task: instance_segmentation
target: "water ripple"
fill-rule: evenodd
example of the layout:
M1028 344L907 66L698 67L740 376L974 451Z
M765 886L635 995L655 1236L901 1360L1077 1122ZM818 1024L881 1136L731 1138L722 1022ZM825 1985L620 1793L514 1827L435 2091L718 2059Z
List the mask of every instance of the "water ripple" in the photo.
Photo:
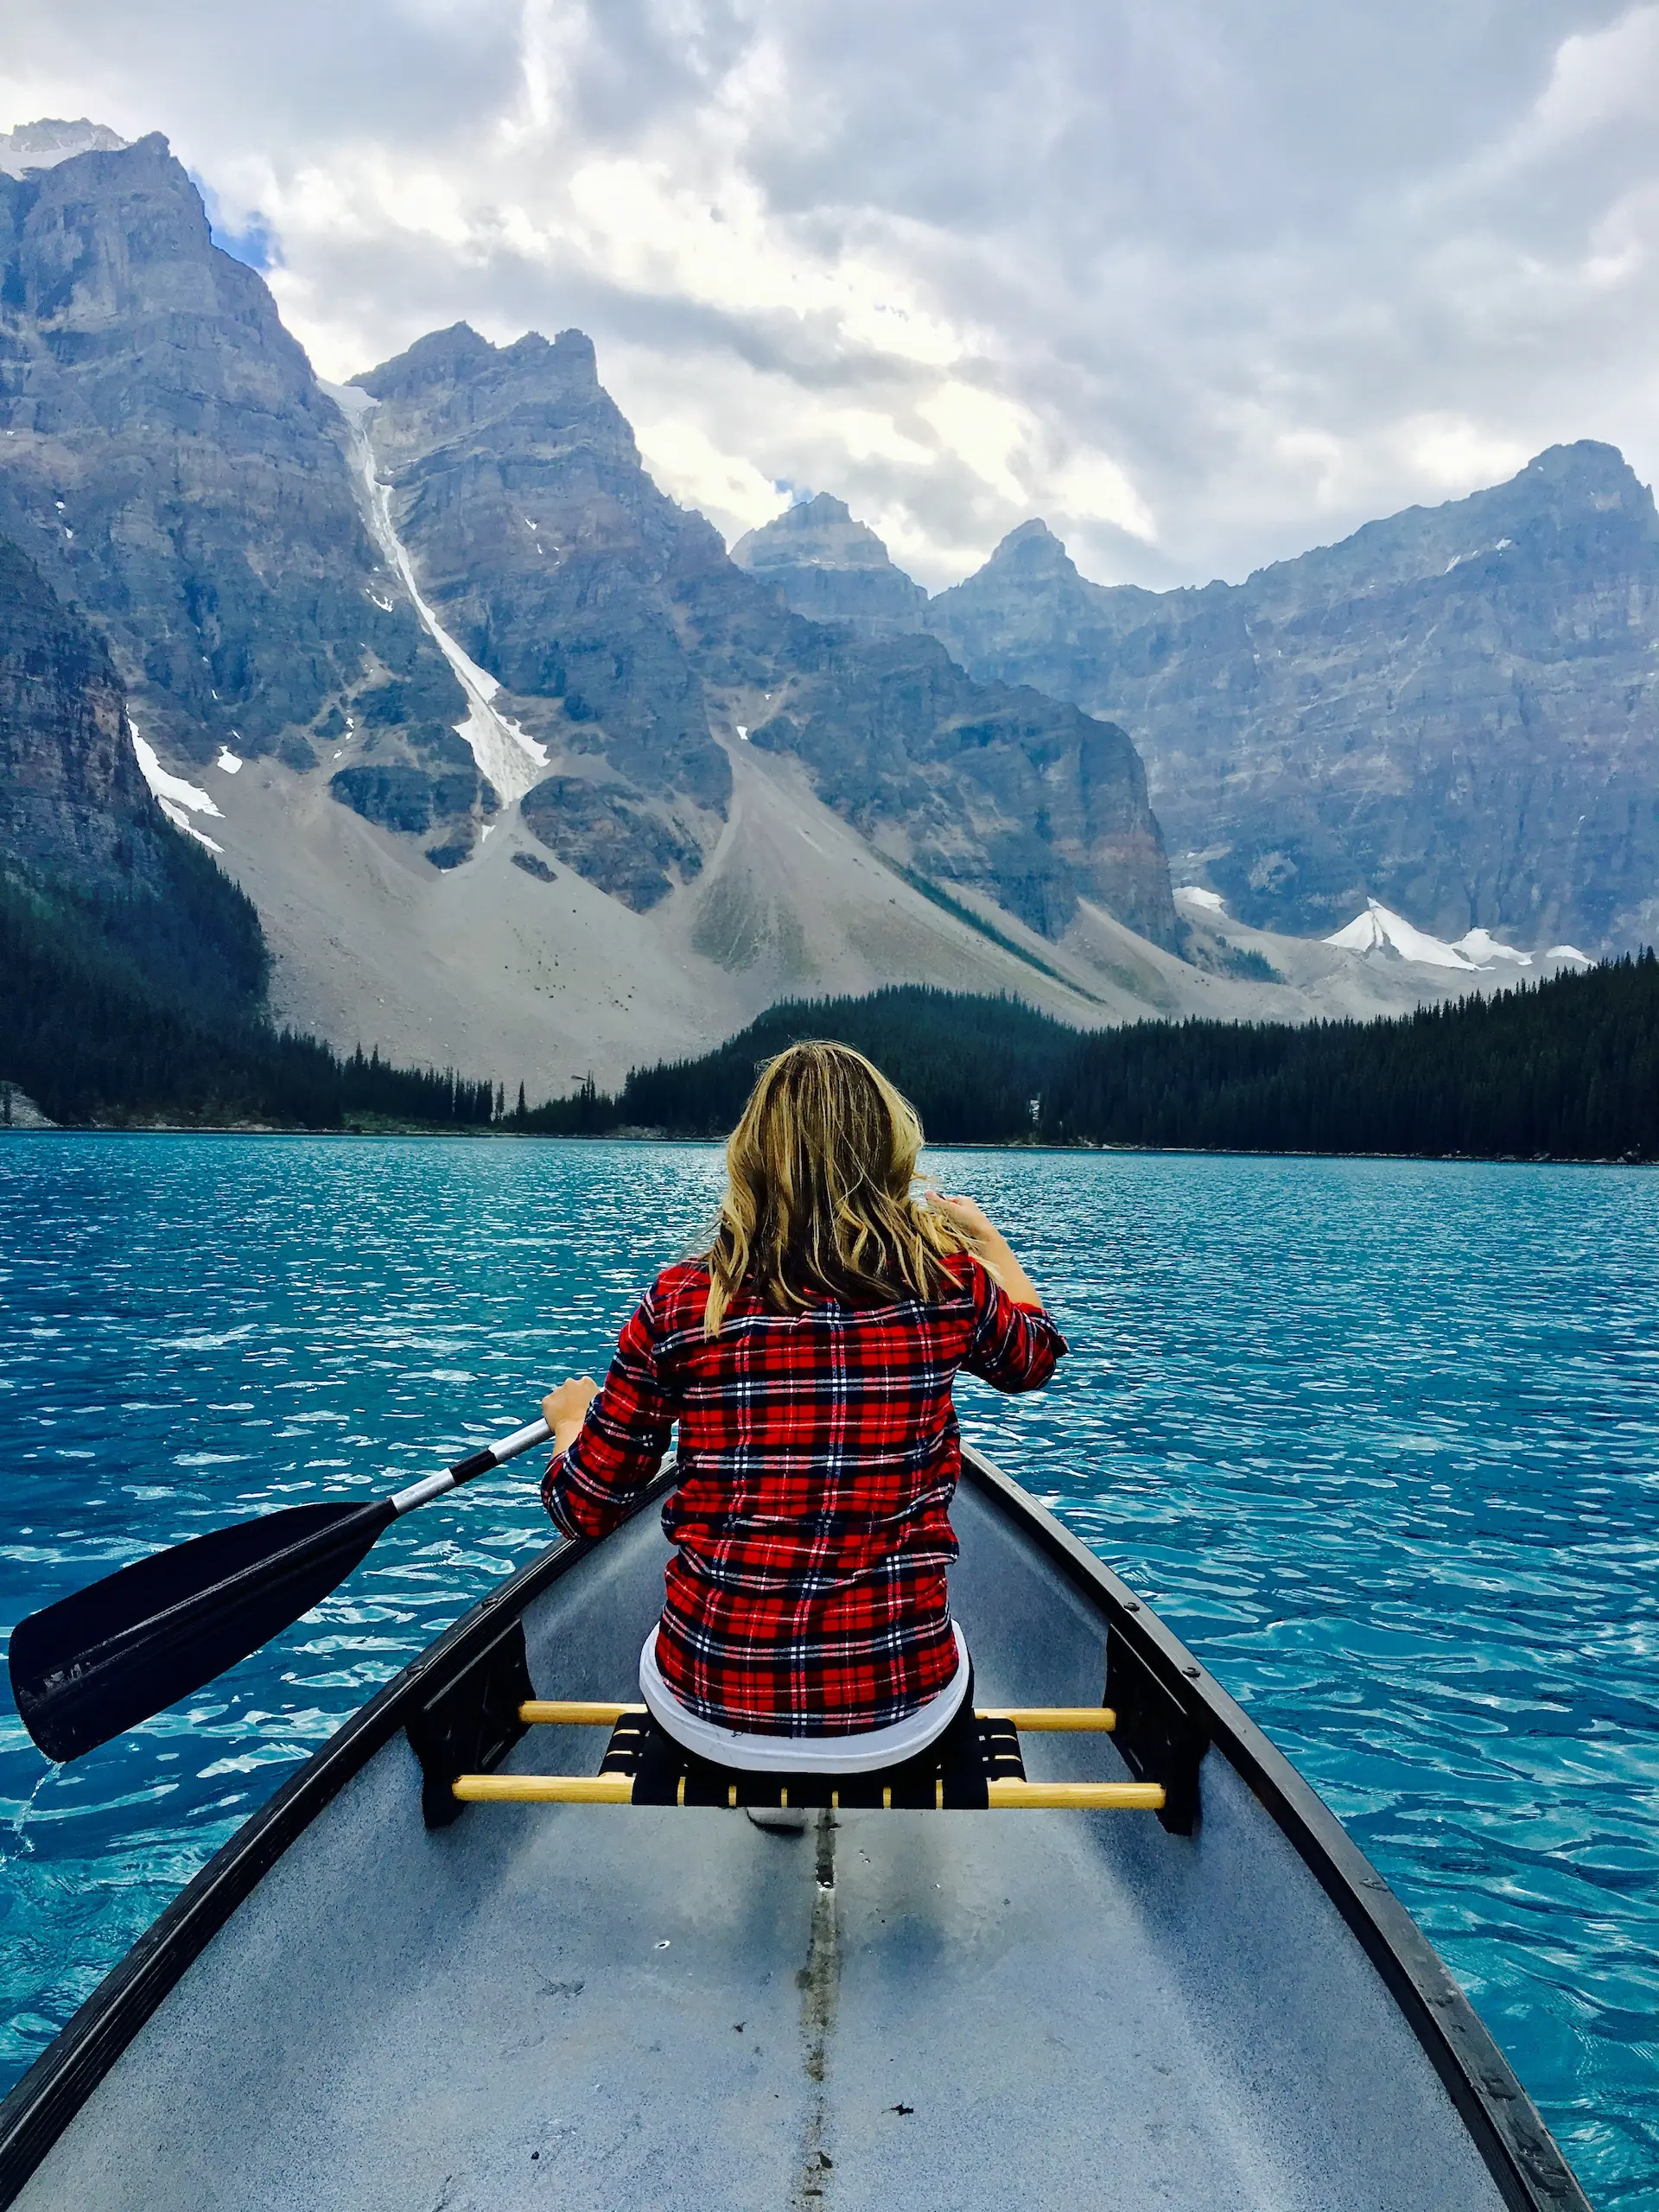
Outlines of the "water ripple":
M935 1163L1010 1226L1076 1347L1051 1393L1014 1403L966 1386L963 1416L989 1449L1163 1611L1333 1805L1427 1927L1510 2056L1604 2212L1656 2212L1659 2195L1659 1179L1635 1171L966 1153ZM20 1135L0 1139L0 1420L10 1489L0 1560L3 1624L122 1560L264 1507L383 1491L519 1423L549 1380L599 1364L639 1287L706 1224L719 1185L716 1153L675 1147ZM391 1531L341 1592L222 1682L61 1773L44 1770L14 1717L0 1716L0 2071L15 2076L164 1903L296 1762L457 1613L546 1541L532 1471L510 1471Z

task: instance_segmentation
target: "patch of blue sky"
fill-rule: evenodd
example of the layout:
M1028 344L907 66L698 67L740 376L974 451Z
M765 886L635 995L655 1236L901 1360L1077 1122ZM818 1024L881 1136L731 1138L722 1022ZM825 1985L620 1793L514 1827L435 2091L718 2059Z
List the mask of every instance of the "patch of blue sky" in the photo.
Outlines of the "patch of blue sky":
M263 214L256 210L245 216L240 229L233 227L226 215L215 189L206 179L192 169L190 176L204 203L213 245L233 257L262 274L283 264L280 240Z

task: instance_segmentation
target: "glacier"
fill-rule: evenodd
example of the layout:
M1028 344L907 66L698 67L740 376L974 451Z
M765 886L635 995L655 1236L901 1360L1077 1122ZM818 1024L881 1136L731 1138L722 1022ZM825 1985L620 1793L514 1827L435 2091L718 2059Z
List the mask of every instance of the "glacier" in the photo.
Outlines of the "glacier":
M498 679L471 659L440 623L418 588L409 555L397 531L391 515L391 487L377 477L366 420L379 401L355 386L320 381L322 390L334 401L347 427L352 460L365 502L367 519L378 544L406 588L418 617L444 655L468 699L468 714L456 728L471 749L477 766L503 802L510 804L522 798L539 781L548 762L548 749L493 704L500 687Z

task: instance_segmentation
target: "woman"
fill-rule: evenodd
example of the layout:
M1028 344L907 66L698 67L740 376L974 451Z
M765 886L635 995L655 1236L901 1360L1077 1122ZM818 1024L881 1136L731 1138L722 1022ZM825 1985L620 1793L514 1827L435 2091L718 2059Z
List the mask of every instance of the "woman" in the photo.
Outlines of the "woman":
M868 1772L915 1754L943 1735L968 1695L972 1673L949 1608L946 1573L958 1549L946 1515L961 1465L950 1385L962 1368L1009 1392L1041 1386L1067 1348L1008 1245L969 1199L911 1196L923 1134L912 1109L867 1059L845 1046L813 1041L793 1046L764 1069L727 1148L728 1186L709 1252L664 1271L625 1327L602 1390L585 1376L566 1382L543 1401L556 1450L542 1487L549 1514L565 1533L597 1537L620 1522L658 1467L677 1420L679 1484L662 1518L677 1549L667 1569L666 1606L641 1656L640 1689L658 1723L683 1746L727 1766L774 1771L813 1765Z

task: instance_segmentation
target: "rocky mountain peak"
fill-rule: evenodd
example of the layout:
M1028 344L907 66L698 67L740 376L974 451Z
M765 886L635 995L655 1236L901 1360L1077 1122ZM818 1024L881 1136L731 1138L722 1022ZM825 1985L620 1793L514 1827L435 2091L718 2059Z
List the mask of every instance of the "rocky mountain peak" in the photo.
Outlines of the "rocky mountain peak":
M348 381L378 399L411 399L433 386L451 386L488 367L496 359L496 348L463 321L417 339L404 353L369 371L360 372Z
M599 392L595 352L591 340L578 329L565 330L550 342L538 332L529 331L508 346L498 347L463 321L417 339L405 352L375 368L353 376L349 382L377 399L410 402L432 391L504 378L527 380L543 387L552 383L570 391Z
M109 128L84 118L73 121L58 118L41 118L0 134L0 172L20 177L32 171L51 168L62 161L88 151L116 151L124 149L129 143Z
M590 337L574 327L557 333L549 351L550 365L560 370L570 385L585 385L597 390L599 384L595 348ZM532 332L520 343L528 343L533 340L544 346L546 341Z
M208 403L237 394L268 409L289 404L321 407L306 355L283 327L269 290L257 273L213 245L201 197L162 135L156 132L118 150L86 150L19 179L0 176L0 253L6 321L54 334L44 359L7 379L8 426L19 430L32 420L31 400L54 386L46 416L57 422L57 407L72 390L84 389L88 365L105 358L121 362L128 403L141 402L161 385ZM136 340L143 346L144 374L131 378L129 359ZM124 397L111 385L111 406Z
M416 451L429 455L435 445L458 440L487 445L495 467L511 454L523 490L536 483L542 493L567 476L578 452L610 477L612 495L626 505L671 506L645 477L630 425L599 383L593 341L577 329L563 331L552 342L532 330L505 346L498 347L463 322L420 339L403 353L350 381L384 404L373 433L377 458L399 473ZM509 486L502 480L494 488L502 498L511 498ZM550 518L537 512L537 527Z
M820 622L847 625L868 637L892 637L919 628L927 593L893 563L883 541L833 495L821 493L796 505L768 524L743 536L731 549L731 561L774 588L792 611Z
M888 570L893 568L886 546L874 531L854 518L845 503L830 494L822 493L798 502L772 521L745 535L730 549L733 562L758 574L805 564L840 569Z
M1548 448L1529 461L1511 482L1516 489L1532 486L1560 486L1592 498L1611 493L1624 498L1634 496L1651 505L1651 494L1642 485L1620 450L1609 443L1587 439Z
M1617 515L1635 524L1639 531L1659 540L1653 493L1637 477L1618 448L1599 442L1586 440L1548 448L1534 458L1510 483L1484 496L1491 500L1504 499L1558 525L1577 517Z
M1019 525L1007 534L994 550L987 566L1029 575L1077 575L1063 542L1053 534L1044 519L1036 517Z
M159 133L125 148L85 149L21 178L0 176L0 531L21 546L60 600L79 603L104 632L142 733L163 753L204 763L227 745L240 757L278 751L296 767L316 764L308 732L347 711L358 682L426 671L448 711L460 693L387 581L364 527L340 447L340 422L258 274L213 245L200 195Z
M1370 896L1453 944L1472 928L1505 931L1522 945L1564 938L1609 950L1649 941L1659 924L1659 819L1652 806L1659 709L1659 522L1651 495L1613 446L1586 440L1546 449L1507 481L1435 507L1413 507L1232 584L1158 594L1089 584L1066 563L1027 571L1006 543L980 573L931 604L927 620L975 676L1027 683L1123 722L1147 760L1153 798L1178 855L1252 925L1325 934Z
M1040 518L1033 518L1007 535L981 569L930 602L925 623L971 672L987 665L988 640L996 638L997 673L1007 681L1030 682L1058 696L1077 696L1093 648L1089 641L1115 607L1154 603L1154 595L1131 587L1104 588L1082 576L1061 542ZM1057 684L1054 672L1064 662L1066 672Z

